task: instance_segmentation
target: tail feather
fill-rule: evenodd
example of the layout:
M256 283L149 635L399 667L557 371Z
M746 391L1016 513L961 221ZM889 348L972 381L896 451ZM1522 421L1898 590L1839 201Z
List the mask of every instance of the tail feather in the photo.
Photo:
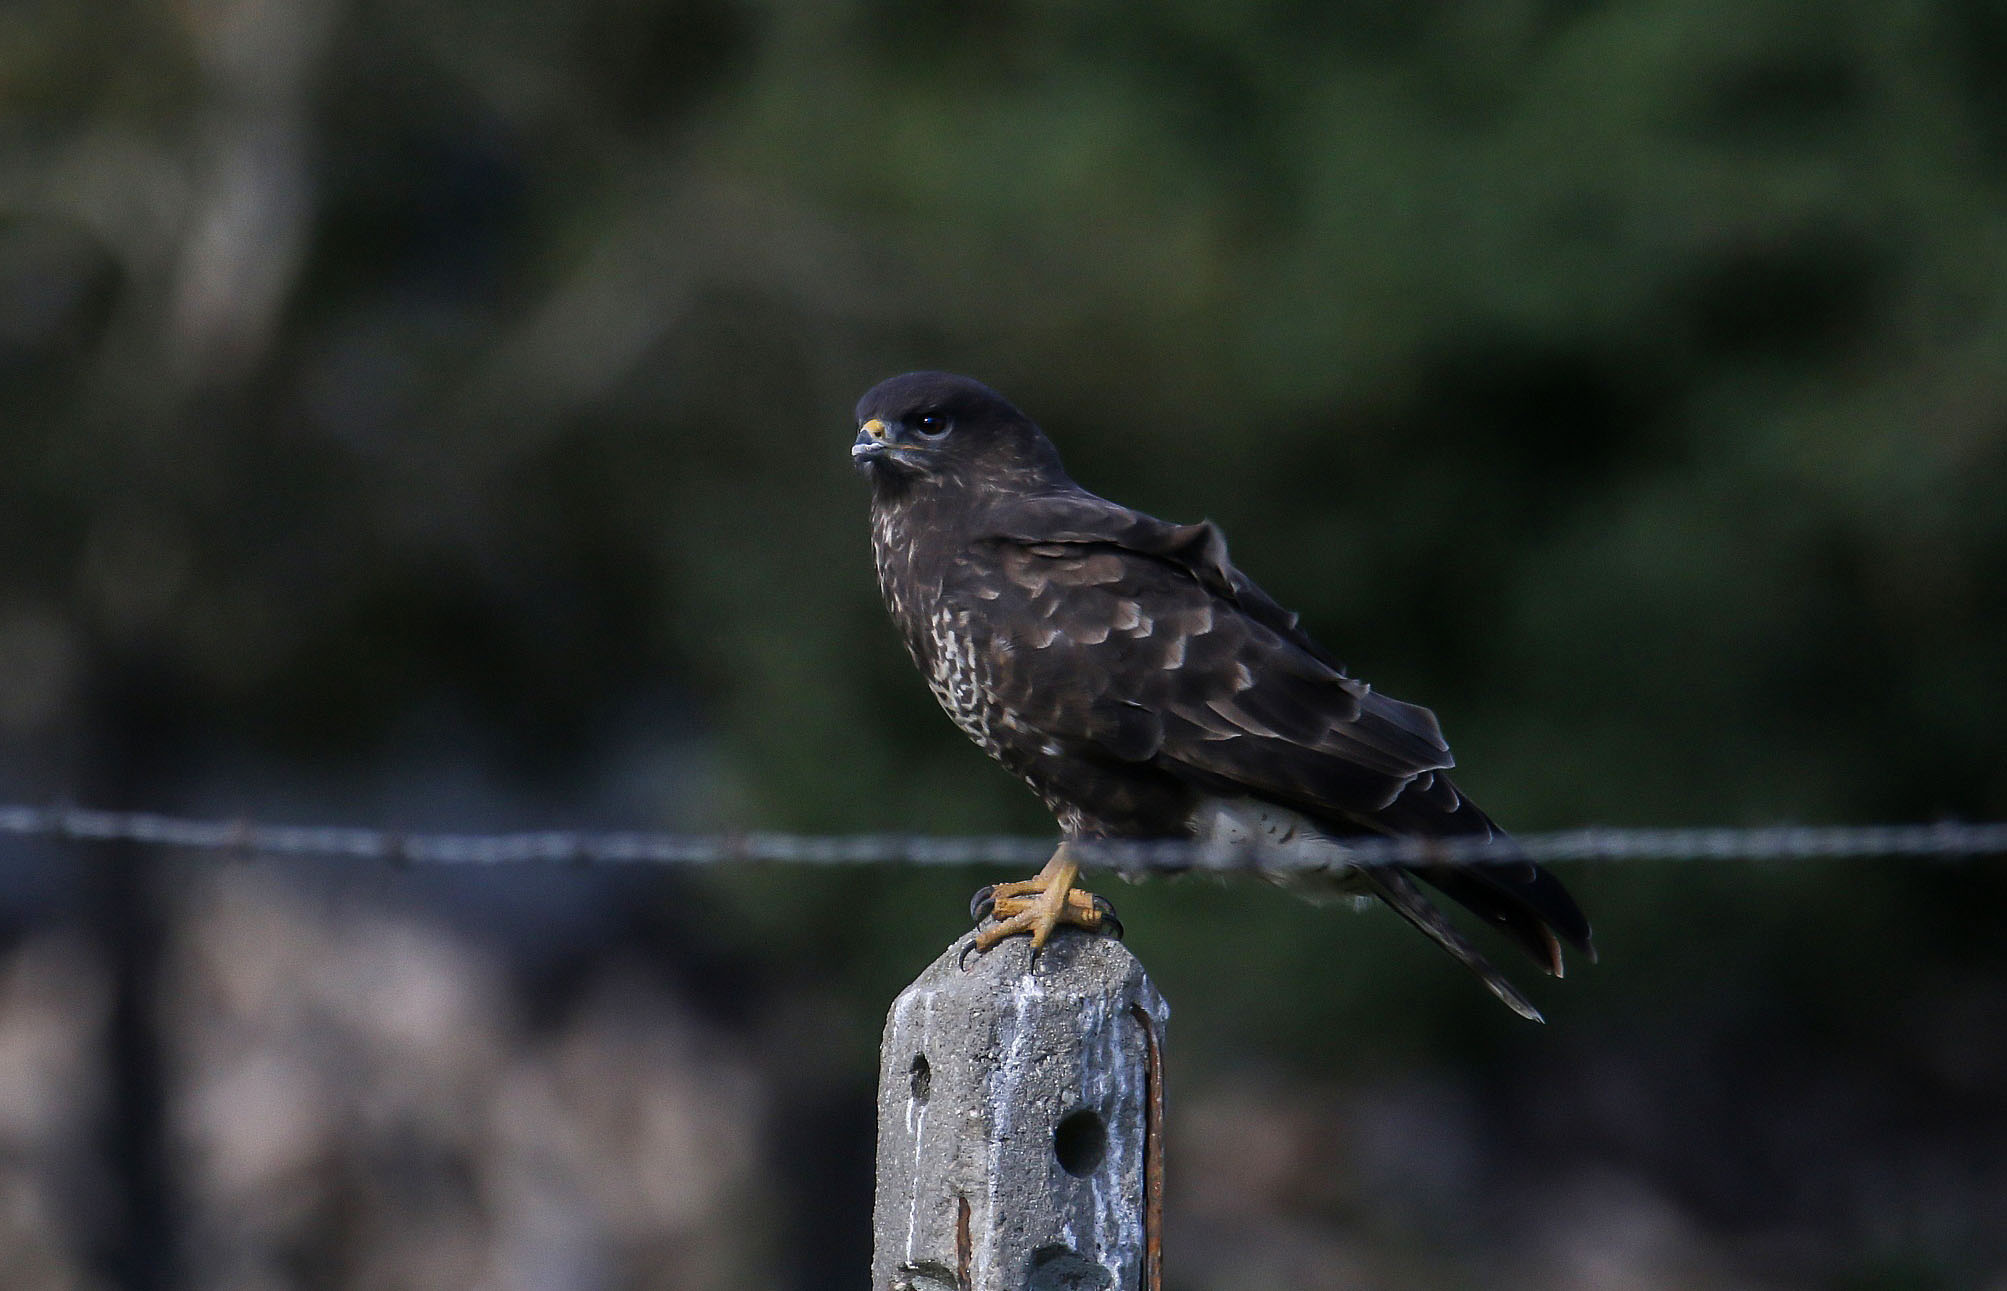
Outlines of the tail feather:
M1418 867L1413 873L1490 924L1527 951L1544 972L1556 977L1563 977L1565 969L1561 945L1554 932L1543 919L1507 894L1502 894L1469 871L1447 867Z
M1593 963L1596 959L1591 927L1584 913L1565 888L1551 873L1528 861L1516 864L1488 864L1469 867L1469 872L1492 890L1524 905L1528 911L1540 918L1563 940L1585 955Z
M1412 872L1519 943L1547 973L1559 977L1564 971L1560 941L1565 941L1595 963L1596 957L1590 927L1579 907L1557 879L1531 862L1417 866Z
M1358 871L1365 882L1386 904L1476 975L1499 1000L1524 1018L1542 1023L1545 1019L1529 999L1491 965L1437 907L1433 905L1408 873L1395 867L1369 866ZM1553 953L1558 961L1558 946Z
M1574 947L1592 963L1596 960L1590 926L1581 909L1555 877L1519 855L1507 835L1479 807L1438 774L1429 785L1429 794L1422 794L1420 779L1396 801L1410 808L1402 822L1382 821L1377 826L1392 834L1462 840L1482 840L1500 849L1500 855L1477 863L1436 862L1409 866L1409 870L1520 944L1551 975L1562 976L1561 942Z

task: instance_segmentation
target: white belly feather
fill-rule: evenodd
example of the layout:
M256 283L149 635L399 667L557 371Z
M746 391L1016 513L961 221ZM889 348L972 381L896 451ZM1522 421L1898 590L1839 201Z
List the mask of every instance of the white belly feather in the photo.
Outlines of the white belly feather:
M1266 853L1272 859L1279 852L1285 865L1261 871L1266 878L1313 898L1320 895L1351 896L1362 902L1369 899L1355 895L1356 872L1349 866L1349 850L1317 823L1290 809L1249 797L1205 799L1190 817L1194 840L1202 846L1221 849L1229 854L1245 851L1252 866Z

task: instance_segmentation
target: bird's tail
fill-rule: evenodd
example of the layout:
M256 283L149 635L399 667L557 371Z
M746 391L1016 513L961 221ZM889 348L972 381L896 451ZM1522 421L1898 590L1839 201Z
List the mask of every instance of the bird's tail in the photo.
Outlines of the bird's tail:
M1429 899L1414 879L1419 877L1493 926L1521 947L1550 975L1564 975L1563 941L1594 962L1596 955L1587 918L1560 882L1528 860L1511 860L1480 864L1426 864L1408 868L1364 866L1362 879L1385 903L1469 969L1506 1005L1529 1020L1544 1020L1529 1000L1496 970Z
M1548 974L1559 977L1565 974L1561 943L1565 941L1594 963L1596 956L1589 924L1579 906L1556 878L1527 859L1512 859L1480 864L1432 864L1413 867L1413 873L1517 942ZM1505 843L1503 834L1494 837Z
M1545 1019L1533 1003L1496 969L1425 895L1407 871L1391 866L1367 866L1360 871L1365 883L1390 907L1476 975L1495 996L1521 1016L1538 1023Z

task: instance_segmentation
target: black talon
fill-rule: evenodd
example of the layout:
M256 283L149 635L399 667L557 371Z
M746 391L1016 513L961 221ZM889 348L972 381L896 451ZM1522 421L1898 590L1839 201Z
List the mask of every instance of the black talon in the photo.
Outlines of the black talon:
M970 901L969 907L972 921L979 924L985 919L993 917L995 909L994 891L996 885L990 884L984 886L975 892Z
M1099 931L1103 932L1119 941L1124 938L1124 928L1113 907L1106 899L1098 895L1094 895L1093 904L1102 921Z

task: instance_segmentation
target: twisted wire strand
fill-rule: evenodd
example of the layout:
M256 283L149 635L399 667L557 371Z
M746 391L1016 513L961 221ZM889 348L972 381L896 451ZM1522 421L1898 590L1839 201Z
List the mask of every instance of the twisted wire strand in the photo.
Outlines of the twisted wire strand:
M361 827L267 824L245 819L201 819L66 806L0 805L0 836L87 842L129 842L193 851L382 861L401 865L614 864L716 865L736 863L851 865L886 863L931 866L1037 866L1051 856L1053 838L1003 835L936 836L901 833L806 835L768 832L693 834L630 831L406 832ZM1370 837L1340 841L1349 865L1456 863L1657 861L1810 861L1897 857L1954 860L2007 855L2007 823L1943 822L1920 824L1667 828L1588 828L1516 836L1510 839ZM1134 870L1280 871L1328 868L1328 859L1268 846L1230 847L1181 841L1102 840L1075 845L1087 864Z

